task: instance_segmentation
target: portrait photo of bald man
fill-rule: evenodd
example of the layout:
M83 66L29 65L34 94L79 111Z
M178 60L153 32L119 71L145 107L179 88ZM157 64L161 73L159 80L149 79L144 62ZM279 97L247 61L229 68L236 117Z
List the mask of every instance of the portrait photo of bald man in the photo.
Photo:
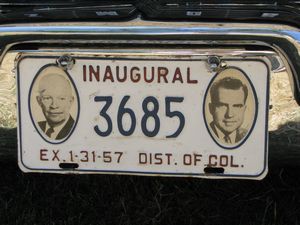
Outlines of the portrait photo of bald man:
M57 66L49 66L44 69L37 75L39 79L38 80L35 85L36 93L35 99L41 113L37 113L36 106L32 106L32 109L36 109L34 114L36 118L34 118L36 124L39 128L44 134L43 136L50 140L63 140L69 135L73 128L75 123L74 116L75 115L71 115L70 111L76 99L74 95L74 89L65 71Z
M244 73L238 69L234 68L229 68L221 72L217 75L218 79L214 81L209 89L210 100L207 105L206 114L209 114L211 119L207 122L210 132L217 142L222 145L230 147L236 145L244 139L253 123L255 111L253 92L247 79L246 78Z

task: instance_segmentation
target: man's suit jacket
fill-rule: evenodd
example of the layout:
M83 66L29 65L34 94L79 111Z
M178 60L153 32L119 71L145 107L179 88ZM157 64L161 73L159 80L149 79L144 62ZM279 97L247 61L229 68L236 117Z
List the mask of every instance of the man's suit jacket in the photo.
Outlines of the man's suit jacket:
M237 131L235 141L234 143L236 143L243 139L247 133L247 130L243 128L238 128ZM222 137L219 137L217 132L215 123L213 122L211 122L210 125L211 129L219 139L220 138Z
M64 139L70 132L73 126L75 121L74 120L71 116L70 116L66 124L65 125L60 131L55 139L56 140ZM39 123L38 121L38 124L43 131L45 134L46 132L46 123L48 122L44 121L40 121Z

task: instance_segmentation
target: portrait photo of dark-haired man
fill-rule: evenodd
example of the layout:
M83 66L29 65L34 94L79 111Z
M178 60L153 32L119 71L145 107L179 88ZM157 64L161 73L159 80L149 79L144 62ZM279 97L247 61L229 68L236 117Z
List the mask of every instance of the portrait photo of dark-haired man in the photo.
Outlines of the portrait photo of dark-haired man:
M53 69L49 68L43 72L47 74L45 74L41 79L38 84L38 96L35 97L43 113L45 120L39 121L37 123L40 128L50 140L60 140L65 138L70 132L74 124L74 119L70 114L70 110L74 100L70 83L66 78L63 71L58 69L54 67Z
M211 86L210 91L211 101L209 104L209 111L212 116L213 121L209 123L210 129L214 134L220 142L224 143L227 145L234 145L242 140L247 134L248 130L242 127L245 118L246 102L248 95L248 90L247 85L243 84L241 80L234 77L227 76L223 78L218 80ZM232 69L234 73L241 73L239 70Z

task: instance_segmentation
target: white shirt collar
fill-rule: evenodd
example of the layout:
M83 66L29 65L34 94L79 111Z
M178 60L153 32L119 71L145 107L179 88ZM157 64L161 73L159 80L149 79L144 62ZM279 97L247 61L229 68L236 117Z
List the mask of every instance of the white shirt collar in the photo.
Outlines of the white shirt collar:
M225 141L225 137L226 135L216 126L215 126L217 134L218 137L225 142L227 141ZM229 134L230 143L232 143L232 144L236 142L236 140L235 142L236 138L237 130L233 131L233 132Z
M58 126L52 127L54 131L50 136L51 139L56 139L56 137L57 137L59 133L63 128L66 124L70 118L70 114L69 116L62 124ZM47 123L49 122L46 122L46 127L45 132L47 132L47 131L50 127L51 126Z

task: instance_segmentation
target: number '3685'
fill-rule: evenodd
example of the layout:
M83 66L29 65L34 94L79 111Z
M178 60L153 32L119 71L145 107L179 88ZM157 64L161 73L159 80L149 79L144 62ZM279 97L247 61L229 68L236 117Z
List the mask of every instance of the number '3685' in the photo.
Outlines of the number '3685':
M143 110L143 114L141 120L141 129L144 135L148 137L155 137L158 133L160 129L160 119L158 115L159 109L159 102L156 98L152 96L147 96L142 102L141 106ZM126 103L130 100L130 96L126 95L122 99L119 105L117 115L117 124L118 130L122 136L129 136L133 134L136 128L136 115L132 108L126 107ZM100 116L104 118L107 124L106 129L104 129L99 125L94 126L95 132L100 136L105 137L110 135L113 129L113 123L111 118L107 112L113 101L112 96L96 96L94 99L95 102L106 102L100 111ZM185 123L185 118L181 111L171 110L171 105L177 103L183 102L184 98L182 97L165 97L165 115L170 118L177 117L179 121L179 124L177 128L173 133L166 136L166 138L174 138L178 136L182 131L184 127ZM130 120L130 124L129 128L125 129L123 123L123 118L126 113ZM154 127L150 130L147 126L147 122L151 117L154 122ZM150 104L154 105L150 110L148 106Z

